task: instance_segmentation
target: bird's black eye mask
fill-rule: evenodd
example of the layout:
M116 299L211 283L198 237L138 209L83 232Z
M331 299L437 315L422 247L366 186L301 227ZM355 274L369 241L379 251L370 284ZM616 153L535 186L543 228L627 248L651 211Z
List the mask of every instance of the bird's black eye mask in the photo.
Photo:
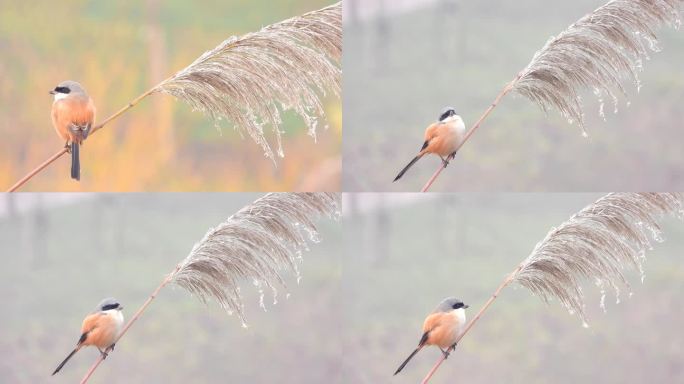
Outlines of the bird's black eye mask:
M69 94L72 91L67 87L57 87L53 90L57 93Z
M451 110L449 110L445 112L440 116L439 121L445 120L447 118L451 116L456 114L455 111Z
M105 311L115 309L119 307L119 304L117 303L113 304L109 304L102 307L102 311Z

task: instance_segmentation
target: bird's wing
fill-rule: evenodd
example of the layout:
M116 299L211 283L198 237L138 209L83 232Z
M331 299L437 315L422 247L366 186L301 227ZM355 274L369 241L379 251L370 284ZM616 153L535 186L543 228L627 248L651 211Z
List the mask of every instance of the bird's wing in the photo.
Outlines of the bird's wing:
M92 99L79 97L80 98L68 99L62 100L68 104L69 108L69 113L68 126L75 139L80 142L86 139L89 133L95 117L95 108Z
M95 120L96 110L95 105L92 99L93 98L89 98L87 107L88 113L88 120L92 126Z
M77 344L79 346L87 339L89 332L86 332L82 333Z
M434 329L439 326L444 319L445 313L441 312L437 313L434 313L430 315L425 319L423 327L423 331L427 333L428 333Z
M435 313L431 315L426 319L424 327L429 329L428 337L425 344L441 346L441 348L445 348L453 344L455 335L454 331L458 326L459 319L450 313L439 312L441 313Z
M440 123L434 123L432 124L426 128L424 137L426 143L428 142L436 136L438 135L439 131Z
M85 131L89 128L90 124L84 124L70 123L69 125L69 129L74 133L80 133L81 131Z
M77 345L81 345L84 341L85 342L89 334L98 327L98 320L103 315L99 312L88 315L83 321L81 331L81 335Z
M95 118L95 108L91 99L78 97L73 97L60 100L54 102L52 110L52 117L53 123L60 133L63 139L74 139L79 142L85 139L88 135Z
M424 137L425 140L423 144L419 153L422 155L426 153L425 151L428 147L433 139L437 136L439 135L440 124L438 123L434 123L427 127Z
M80 126L86 126L93 123L95 115L95 108L92 99L81 97L75 97L71 98L67 98L59 101L67 108L70 123Z
M73 136L75 141L81 142L87 138L89 134L92 125L91 123L83 124L78 124L72 123L68 126L70 131Z
M419 342L418 346L421 347L425 345L428 340L429 336L429 331L425 331L422 336Z
M425 140L420 150L420 152L424 151L428 146L429 144L429 140Z
M96 109L93 100L89 98L88 104L86 108L87 110L86 116L88 122L86 127L83 133L84 137L84 139L87 138L94 123L95 119Z
M94 345L100 348L105 348L109 347L116 335L113 316L107 316L104 312L100 312L87 316L83 322L82 334L83 341L80 343L87 345Z
M98 326L98 321L103 314L101 312L97 312L87 316L84 320L82 324L82 327L81 332L84 333L90 332Z

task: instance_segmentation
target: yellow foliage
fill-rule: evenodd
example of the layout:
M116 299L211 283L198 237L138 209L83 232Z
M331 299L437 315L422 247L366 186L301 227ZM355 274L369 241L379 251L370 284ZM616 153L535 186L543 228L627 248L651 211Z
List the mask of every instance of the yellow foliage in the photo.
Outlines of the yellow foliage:
M97 104L97 120L101 121L164 78L193 61L197 56L232 34L249 32L269 23L324 6L328 1L302 1L302 7L265 7L255 2L261 12L272 12L263 16L264 22L245 25L240 16L226 11L229 6L216 4L210 9L192 8L198 19L210 19L226 7L223 25L197 23L184 25L168 15L175 11L171 4L161 3L158 9L125 3L104 5L81 1L39 2L14 2L4 5L0 11L0 45L3 55L11 60L0 60L0 131L4 138L0 145L0 181L5 188L60 149L63 144L55 134L50 121L51 96L47 93L61 80L72 79L82 83ZM152 95L87 140L82 150L82 179L80 183L69 180L69 156L64 156L30 181L22 190L74 191L237 190L288 190L296 187L328 159L339 157L341 149L341 104L339 98L327 98L328 129L319 128L317 142L307 135L303 121L287 124L283 142L286 157L279 160L276 168L250 138L241 138L229 125L218 132L208 118L165 95ZM339 179L321 188L339 187ZM55 26L54 20L71 20Z

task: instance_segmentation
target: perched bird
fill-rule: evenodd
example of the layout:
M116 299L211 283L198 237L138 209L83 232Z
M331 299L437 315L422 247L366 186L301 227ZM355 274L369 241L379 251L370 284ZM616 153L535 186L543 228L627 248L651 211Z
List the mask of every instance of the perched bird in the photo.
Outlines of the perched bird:
M395 182L403 176L405 172L419 160L423 156L430 153L438 155L442 160L445 168L448 164L448 158L455 155L464 138L466 130L465 125L462 119L455 111L453 107L447 107L439 117L439 121L428 126L425 132L425 140L421 149L416 157L404 168L399 173L393 181Z
M124 318L122 312L123 307L113 298L109 298L104 300L98 305L97 309L86 317L82 323L81 334L75 349L63 360L51 375L58 373L71 357L83 347L88 346L96 346L105 359L109 350L114 350L114 344L120 333L124 324Z
M446 358L449 354L451 349L455 349L456 341L463 331L466 321L465 309L469 307L460 300L452 297L443 300L429 316L425 320L423 326L423 334L417 347L399 367L394 374L398 374L405 366L423 347L431 345L438 346Z
M63 81L49 93L54 95L54 101L52 107L52 122L59 136L66 142L65 146L72 156L71 177L76 180L80 180L80 167L79 148L81 144L87 137L94 122L96 109L93 101L80 84L74 81Z

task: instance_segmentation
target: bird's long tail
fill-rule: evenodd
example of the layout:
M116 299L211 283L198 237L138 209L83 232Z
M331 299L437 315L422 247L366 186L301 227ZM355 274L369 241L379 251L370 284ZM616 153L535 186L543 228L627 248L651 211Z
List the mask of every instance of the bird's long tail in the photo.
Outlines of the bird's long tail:
M72 358L75 353L80 349L80 346L78 346L62 361L52 374L53 375L54 375L60 371L70 358Z
M399 367L395 372L394 375L397 375L407 364L422 348L420 345L419 347L414 350L408 357Z
M71 171L71 178L80 181L80 157L79 150L80 146L78 142L72 141L71 146L71 154L72 158Z
M421 152L413 159L411 161L408 165L403 168L395 178L393 181L394 182L395 182L403 176L407 170L415 164L415 163L425 154Z

